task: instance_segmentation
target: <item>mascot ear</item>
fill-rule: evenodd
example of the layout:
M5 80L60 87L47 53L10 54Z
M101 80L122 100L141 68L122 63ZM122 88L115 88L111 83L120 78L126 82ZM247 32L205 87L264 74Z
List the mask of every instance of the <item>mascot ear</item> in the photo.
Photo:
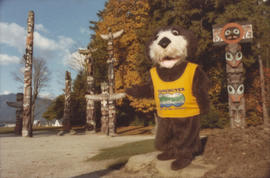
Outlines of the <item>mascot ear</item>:
M185 37L188 42L188 51L187 58L192 60L195 57L198 43L198 41L195 34L192 31L183 29L183 33L182 33L184 37Z
M153 63L153 62L150 56L150 48L149 48L152 43L156 38L158 33L160 32L158 31L162 28L158 28L160 29L156 30L154 34L149 38L147 43L146 44L145 52L147 57L149 61L149 62Z

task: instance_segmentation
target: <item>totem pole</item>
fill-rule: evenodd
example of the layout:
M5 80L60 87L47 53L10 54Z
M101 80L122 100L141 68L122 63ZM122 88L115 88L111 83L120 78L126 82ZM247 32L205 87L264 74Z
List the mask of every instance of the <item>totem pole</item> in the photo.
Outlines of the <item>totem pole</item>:
M17 93L16 96L16 102L6 102L8 106L15 108L16 108L16 125L14 131L15 134L18 135L22 135L22 121L23 105L23 93Z
M85 60L87 76L87 94L91 94L90 95L94 94L93 89L94 82L92 65L93 65L92 51L93 52L97 50L93 49L86 49L84 50L79 50L79 53L83 55L85 55ZM96 123L94 115L94 102L95 101L86 99L86 124L85 129L89 131L96 131Z
M252 26L251 24L229 23L225 25L221 25L214 26L213 31L213 40L215 45L223 45L228 44L225 48L226 69L227 75L227 87L228 95L229 111L231 128L244 128L246 124L245 122L246 112L245 108L244 87L244 70L242 60L243 55L241 51L241 47L240 43L250 42L253 37Z
M63 131L68 132L70 131L71 127L70 121L71 113L71 77L70 72L66 71L65 80L65 99L64 108L63 125Z
M105 85L107 84L103 84L102 87L103 94L99 95L86 95L86 98L90 100L98 101L102 101L103 116L102 116L104 125L102 127L103 132L107 134L108 135L112 136L116 135L116 126L115 128L116 121L115 100L125 97L125 93L114 93L114 79L115 81L114 72L114 64L115 60L113 50L113 40L121 36L123 32L123 30L118 31L114 33L112 33L110 28L108 29L109 33L110 34L102 35L101 33L101 38L108 41L107 45L108 43L107 51L108 49L109 58L107 59L108 67L108 86ZM108 122L104 121L107 117L108 114ZM106 91L108 87L108 95ZM106 105L108 102L108 108Z
M116 38L120 37L124 31L125 30L121 30L114 33L112 33L111 28L108 28L109 34L101 34L101 38L108 41L107 46L108 44L107 51L108 49L109 58L107 59L108 67L108 73L109 91L109 95L111 95L111 97L114 93L114 64L115 60L114 55L113 49L114 51L113 44L113 40ZM115 113L116 115L115 106L115 101L113 100L109 100L109 130L110 134L115 134L116 132L115 123L116 125L116 118Z
M115 115L111 114L110 116L110 112L115 114L115 110L111 111L112 107L110 109L110 104L113 103L114 105L114 101L118 99L124 98L127 95L124 93L116 93L110 94L109 91L109 87L107 83L106 82L102 82L101 85L102 94L96 95L95 94L91 95L86 95L86 98L89 100L97 101L101 101L101 111L102 115L101 122L101 132L111 136L115 136L116 134L115 121L116 123ZM114 109L116 108L114 107L113 107Z
M109 135L109 122L108 124L109 119L108 114L109 114L108 101L107 97L101 100L101 111L102 115L101 120L101 132L107 134L105 135ZM104 83L101 83L101 94L104 96L109 96L109 88L107 83L106 82L102 82Z
M24 78L24 88L23 107L23 119L22 136L25 137L31 137L32 135L32 124L31 120L32 104L32 64L33 58L32 60L33 54L33 48L34 28L34 13L33 11L29 11L28 15L27 24L27 29L26 48L26 53L24 56L25 61Z

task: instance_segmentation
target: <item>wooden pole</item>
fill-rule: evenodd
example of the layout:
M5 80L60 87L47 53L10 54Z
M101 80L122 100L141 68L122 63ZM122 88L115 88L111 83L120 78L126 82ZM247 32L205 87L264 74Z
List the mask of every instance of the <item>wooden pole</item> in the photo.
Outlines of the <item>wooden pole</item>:
M86 95L86 99L96 101L101 101L101 111L102 115L101 120L101 131L107 135L111 136L115 136L116 135L114 126L112 126L113 122L109 120L111 119L109 116L109 110L113 108L109 108L109 101L114 101L118 99L124 98L127 95L124 93L117 93L109 94L109 87L107 83L105 82L104 81L101 85L101 87L102 93L100 94Z
M266 103L266 97L265 86L265 82L263 70L263 63L261 57L261 55L258 56L259 66L260 77L261 93L262 103L263 111L264 127L267 128L269 127L269 117L267 108Z
M265 86L265 82L263 69L264 69L262 60L261 55L260 53L258 57L259 66L260 78L261 92L262 104L263 112L264 128L266 129L270 129L269 122L269 117L267 108L266 103L266 99L267 95L266 97ZM262 0L258 0L257 2L259 7L263 2ZM260 49L261 48L260 41L257 45L258 48ZM265 14L264 10L262 15L264 16L264 12ZM268 49L267 50L268 52Z
M232 44L228 44L225 49L226 53L225 54L226 61L227 83L228 96L229 106L229 111L231 128L245 128L246 124L245 119L246 116L244 92L244 70L242 60L242 53L240 44L236 43Z
M16 102L6 102L8 106L15 108L16 108L16 125L14 129L14 133L17 135L22 135L22 121L23 105L23 93L17 93L16 96Z
M85 59L87 78L87 94L94 94L93 89L94 82L93 73L93 63L92 52L96 51L94 50L96 49L87 49L85 50L79 50L79 52L80 54L85 55ZM86 98L86 121L85 130L90 131L96 131L96 121L94 115L95 109L93 100L87 100Z
M244 43L245 42L251 42L253 35L252 26L251 24L241 23L241 24L232 22L234 23L230 23L223 25L215 25L213 28L213 41L215 45L227 45L225 49L226 53L225 52L226 63L227 81L228 101L230 120L231 128L245 128L246 124L245 120L246 114L245 106L244 89L244 72L242 60L242 53L241 49L240 42Z
M71 77L70 72L66 71L65 82L65 103L64 108L63 125L63 129L65 132L69 132L71 128L70 120L71 114Z
M109 111L108 105L108 101L107 97L106 98L102 98L101 101L101 111L102 115L101 120L101 132L107 135L109 135L109 122L108 124L109 119L108 115ZM109 95L109 90L108 90L109 88L107 83L106 82L102 82L104 83L101 83L101 91L103 96L110 96Z
M25 61L24 78L24 88L23 107L23 119L22 136L25 137L32 137L32 125L31 121L32 102L32 77L33 49L34 28L34 13L33 11L29 11L28 15L27 26L27 30L26 49L26 53L24 57Z
M110 28L108 29L109 33L105 35L101 35L101 38L105 39L103 40L108 40L108 44L107 51L108 49L109 58L107 59L108 67L108 73L109 91L109 95L113 95L114 93L114 78L115 80L114 71L114 62L115 62L113 49L113 40L116 38L120 37L124 31L122 30L112 33L111 29ZM116 119L115 114L116 116L115 105L115 101L113 100L109 100L109 132L111 136L117 135L116 134L116 128L115 123L116 125Z

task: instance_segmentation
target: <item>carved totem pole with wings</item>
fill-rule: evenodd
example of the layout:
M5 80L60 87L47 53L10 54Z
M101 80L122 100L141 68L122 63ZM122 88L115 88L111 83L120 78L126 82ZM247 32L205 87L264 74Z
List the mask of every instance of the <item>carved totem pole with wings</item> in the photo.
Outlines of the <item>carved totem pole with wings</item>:
M251 24L235 23L229 23L225 25L218 25L214 26L213 31L213 40L215 45L226 45L225 50L226 67L227 77L227 84L228 100L230 120L231 128L244 128L246 124L245 121L246 114L245 107L244 88L245 90L244 83L244 71L242 59L243 55L241 49L242 49L240 43L250 42L253 37L252 26Z

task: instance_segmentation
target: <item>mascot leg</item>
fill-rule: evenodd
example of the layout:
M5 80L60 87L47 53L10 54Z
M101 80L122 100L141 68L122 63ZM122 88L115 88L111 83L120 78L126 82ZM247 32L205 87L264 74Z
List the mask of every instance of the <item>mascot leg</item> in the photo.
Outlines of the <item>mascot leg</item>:
M173 120L173 125L172 123L173 128L172 130L174 136L170 144L174 148L174 152L176 160L172 162L171 167L174 170L182 169L190 164L195 156L200 152L201 148L201 143L199 135L200 129L200 120L198 116L192 118L174 119Z
M163 152L156 157L160 160L165 160L174 159L175 157L173 150L173 148L169 143L173 136L172 127L172 123L171 119L168 119L158 118L158 126L156 134L155 142L155 146L157 150L161 151Z

